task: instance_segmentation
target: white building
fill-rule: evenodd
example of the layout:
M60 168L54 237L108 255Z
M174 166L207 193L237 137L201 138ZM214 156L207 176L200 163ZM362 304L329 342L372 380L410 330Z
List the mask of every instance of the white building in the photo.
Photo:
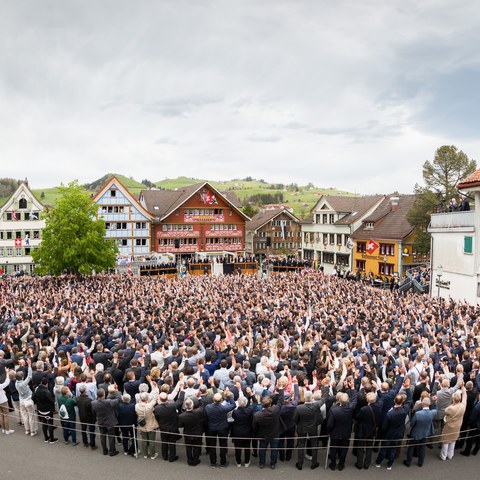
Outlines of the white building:
M429 230L432 236L431 243L431 295L446 298L450 297L456 300L465 300L471 304L476 304L480 302L480 254L479 250L480 240L480 169L456 186L461 191L469 197L475 199L476 209L467 211L456 211L436 214L432 214Z
M324 267L325 273L332 273L334 266L342 267L346 270L354 271L352 251L353 244L349 239L353 232L362 224L362 220L371 214L386 196L365 196L361 197L331 196L322 195L312 210L312 216L311 221L302 223L302 252L304 260L315 260Z
M129 191L122 184L116 177L113 177L99 190L92 201L97 205L97 216L104 219L106 228L106 238L111 238L116 240L120 255L129 256L136 256L148 254L153 251L151 243L152 222L153 218L149 213Z
M22 272L29 274L34 272L34 266L31 251L40 244L45 221L43 217L44 207L35 197L28 186L26 179L19 186L15 192L3 206L0 210L0 268L4 273L11 274Z

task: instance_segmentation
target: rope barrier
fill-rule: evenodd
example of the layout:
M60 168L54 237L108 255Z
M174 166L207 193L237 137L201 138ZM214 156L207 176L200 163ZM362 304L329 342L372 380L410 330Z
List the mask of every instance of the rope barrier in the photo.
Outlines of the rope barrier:
M330 435L316 435L314 436L309 436L277 437L277 439L286 441L290 440L309 439L315 439L320 443L321 439L328 439L328 446L318 445L315 447L308 447L309 449L318 451L325 450L329 451L331 448L344 449L349 449L353 447L349 446L340 446L332 445ZM409 436L398 439L378 439L374 438L368 439L361 439L354 437L348 438L349 444L358 440L370 440L373 445L369 446L366 445L359 448L369 448L373 449L382 448L382 443L387 442L398 442L398 447L409 440ZM180 432L171 432L155 429L154 432L169 435L178 435L179 438L184 437L212 439L220 438L215 435L194 435L184 434ZM415 447L427 444L432 445L445 443L440 440L432 440L439 437L439 434L426 437L427 441L424 443L408 443L408 446ZM224 437L233 441L237 440L262 441L263 437L233 437L228 435ZM174 444L177 446L192 446L190 444L175 442L167 442L159 440L149 440L149 443L164 444ZM278 447L277 450L282 451L290 451L303 450L307 447ZM43 417L47 419L53 419L55 428L64 428L61 423L61 419L54 417ZM135 437L138 426L132 425L116 425L111 428L132 428ZM83 423L79 421L67 420L69 422L79 425L101 427L101 425L89 423ZM459 431L459 436L464 433L469 433L478 429L467 429ZM21 417L14 412L9 415L20 421ZM98 432L93 432L100 437L104 436L109 438L109 435ZM475 434L464 438L473 438L480 437L480 434ZM142 440L141 437L137 437L137 441ZM87 435L91 433L87 430ZM389 448L396 448L390 446Z

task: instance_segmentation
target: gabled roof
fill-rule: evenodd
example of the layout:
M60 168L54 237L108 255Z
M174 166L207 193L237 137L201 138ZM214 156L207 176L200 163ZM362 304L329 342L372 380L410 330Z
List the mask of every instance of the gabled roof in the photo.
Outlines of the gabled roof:
M406 218L407 214L414 204L415 199L415 195L388 195L369 217L365 218L362 225L353 233L352 238L357 239L371 239L369 238L400 240L406 237L413 231L413 227L409 223ZM391 198L398 197L398 207L392 209ZM371 222L375 224L373 228L365 228L365 222Z
M322 195L312 210L313 211L317 211L317 208L320 204L325 202L328 203L335 212L342 213L346 213L354 211L352 208L354 203L357 199L362 197L339 196L329 195Z
M22 192L24 192L25 196L29 198L30 202L34 204L37 209L41 211L45 209L44 205L38 200L30 189L28 185L28 181L26 180L21 182L16 190L5 203L0 209L0 216L6 211L12 209L13 202L21 197Z
M200 190L206 186L230 205L243 217L247 220L251 220L240 209L238 198L234 192L224 193L220 192L207 182L203 182L175 190L142 190L140 198L145 207L151 214L161 221L170 215Z
M262 227L269 222L273 220L281 214L284 213L288 216L294 221L300 223L299 219L285 208L275 209L262 211L256 214L246 225L246 230L255 231Z
M386 197L383 195L359 196L336 196L322 195L311 212L310 220L302 223L313 223L315 214L323 213L324 209L318 209L319 205L326 203L337 213L341 213L346 214L340 219L333 224L338 225L349 225L356 222L383 199Z
M100 188L93 198L91 202L96 203L99 198L108 190L110 189L114 183L122 192L144 215L153 220L153 216L144 208L135 196L131 194L128 190L120 181L117 177L112 177L104 186Z
M349 213L340 219L335 222L335 225L349 225L356 222L360 219L371 209L385 198L384 196L380 195L375 196L353 197L350 207Z
M468 177L460 182L457 186L458 189L462 190L471 188L478 187L480 186L480 169L476 171Z

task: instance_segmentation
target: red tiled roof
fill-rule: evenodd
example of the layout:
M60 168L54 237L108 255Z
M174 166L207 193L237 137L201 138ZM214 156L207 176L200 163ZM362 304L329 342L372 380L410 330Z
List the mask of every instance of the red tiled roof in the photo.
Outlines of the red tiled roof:
M480 186L480 169L476 171L468 177L460 182L457 186L458 189L467 189L470 187L475 187Z

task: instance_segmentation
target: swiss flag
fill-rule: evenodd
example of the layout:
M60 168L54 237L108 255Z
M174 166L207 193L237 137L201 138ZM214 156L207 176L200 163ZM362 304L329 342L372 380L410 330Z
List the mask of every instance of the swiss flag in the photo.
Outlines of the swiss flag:
M15 246L18 247L22 246L22 239L20 238L16 238L15 241Z
M370 239L366 247L366 252L371 255L374 252L379 248L379 244L375 242L376 241Z

